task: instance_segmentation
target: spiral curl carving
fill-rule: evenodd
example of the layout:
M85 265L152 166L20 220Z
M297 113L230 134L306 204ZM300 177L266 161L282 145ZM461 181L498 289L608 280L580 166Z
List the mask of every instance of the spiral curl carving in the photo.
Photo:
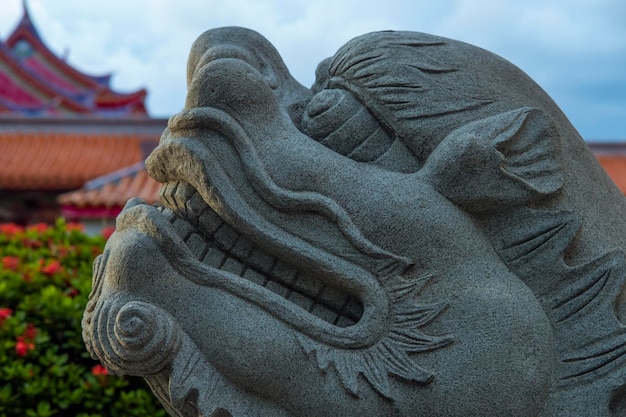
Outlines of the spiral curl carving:
M166 311L152 304L134 300L126 302L119 299L108 302L99 309L98 320L94 323L96 342L94 347L96 354L107 368L114 373L128 374L144 376L160 372L171 362L181 346L181 332L173 317Z

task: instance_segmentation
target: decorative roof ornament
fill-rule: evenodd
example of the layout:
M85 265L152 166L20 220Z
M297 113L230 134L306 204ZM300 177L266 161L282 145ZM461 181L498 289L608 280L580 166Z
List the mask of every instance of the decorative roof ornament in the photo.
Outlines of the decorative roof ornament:
M4 42L0 41L0 116L53 117L92 116L109 118L148 117L145 105L146 90L142 89L129 93L122 93L112 90L110 86L111 74L100 75L96 76L83 73L70 65L65 56L59 57L48 48L32 21L26 0L22 0L23 14L16 27Z

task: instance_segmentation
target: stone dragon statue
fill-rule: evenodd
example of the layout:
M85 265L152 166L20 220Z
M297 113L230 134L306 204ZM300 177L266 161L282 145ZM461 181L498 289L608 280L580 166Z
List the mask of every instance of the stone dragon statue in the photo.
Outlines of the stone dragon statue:
M188 62L188 93L184 109L170 119L159 146L147 159L148 173L163 184L159 206L132 199L117 219L117 229L94 264L93 290L83 318L84 339L90 352L113 373L143 376L171 416L240 417L380 417L529 416L554 417L626 415L626 298L625 291L626 203L563 114L543 90L512 64L473 45L421 33L381 31L356 37L319 65L311 90L294 81L273 45L260 35L244 28L229 27L210 30L195 40Z

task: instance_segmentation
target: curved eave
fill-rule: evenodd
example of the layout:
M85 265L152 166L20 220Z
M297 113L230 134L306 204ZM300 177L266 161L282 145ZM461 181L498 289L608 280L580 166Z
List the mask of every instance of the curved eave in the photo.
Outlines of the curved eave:
M145 107L145 99L147 95L147 91L144 88L136 92L127 94L119 94L106 90L100 91L95 98L95 105L97 109L104 110L118 108L143 109L143 112L147 114Z
M32 86L34 91L49 101L53 105L74 113L93 113L111 116L120 115L148 116L145 104L146 90L142 89L129 93L119 93L109 89L110 74L95 76L88 75L77 70L54 54L45 44L31 21L26 5L24 5L24 12L21 20L15 29L9 36L5 43L0 42L0 56L17 76L23 81ZM30 44L41 63L52 71L76 86L78 90L83 90L88 97L93 97L93 101L85 102L75 95L70 94L61 87L54 85L35 69L27 67L11 50L19 40L25 40Z
M147 93L145 89L141 89L137 91L129 93L119 93L112 90L108 87L110 75L105 75L97 77L88 76L76 70L52 53L43 43L36 32L34 33L27 28L18 29L23 26L18 26L18 28L5 44L11 49L15 43L21 39L25 39L29 41L38 54L45 60L46 64L54 67L74 82L80 88L85 88L96 92L96 96L93 111L104 110L110 110L128 106L132 104L131 108L142 108L144 114L148 115L144 102ZM29 70L34 75L41 79L44 84L47 84L43 78ZM76 102L64 94L62 95L71 102ZM96 79L107 82L101 83L95 80Z
M110 90L102 90L98 91L96 98L96 102L101 103L113 103L126 104L134 102L143 102L143 101L147 95L147 91L145 89L141 89L135 92L123 94L114 92Z
M5 43L9 48L13 48L19 40L23 39L29 42L32 46L46 61L51 66L63 73L81 87L86 87L94 89L97 87L109 87L110 74L95 76L89 75L77 70L53 53L45 44L38 33L26 12L21 21L13 32L9 36Z
M91 111L85 106L76 101L64 96L62 92L56 90L34 73L17 62L10 51L6 49L6 46L0 43L0 58L9 69L14 77L20 77L23 83L32 87L38 94L43 96L50 101L55 101L56 107L60 107L78 113L87 113Z
M159 191L162 185L147 174L143 161L136 164L87 182L81 189L62 194L57 197L59 204L66 208L71 208L77 211L88 209L103 209L120 208L124 206L128 200L134 197L138 197L150 204L157 202Z

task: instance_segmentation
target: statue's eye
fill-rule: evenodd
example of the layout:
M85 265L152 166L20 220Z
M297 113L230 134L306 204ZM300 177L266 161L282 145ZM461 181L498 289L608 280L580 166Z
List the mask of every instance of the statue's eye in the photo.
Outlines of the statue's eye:
M367 162L374 161L386 152L392 144L393 140L382 127L378 121L361 102L356 99L350 92L340 89L325 89L316 94L309 103L302 118L302 131L309 136L337 152L360 162Z

